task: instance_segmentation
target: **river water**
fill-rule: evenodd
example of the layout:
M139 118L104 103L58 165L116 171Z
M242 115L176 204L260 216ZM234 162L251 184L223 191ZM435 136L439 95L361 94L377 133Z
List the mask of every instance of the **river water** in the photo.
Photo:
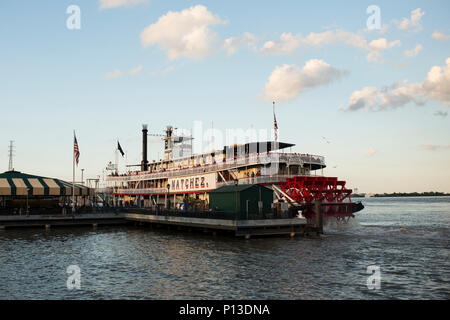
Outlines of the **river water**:
M90 228L30 229L0 231L0 299L450 299L450 197L431 197L427 198L378 198L362 199L365 209L357 214L357 219L345 227L335 225L331 221L320 239L277 237L245 240L227 236L213 236L201 233L189 233L138 227L101 227L94 231ZM80 267L80 289L67 289L67 268L70 264ZM379 271L369 283L376 288L368 289L368 266Z

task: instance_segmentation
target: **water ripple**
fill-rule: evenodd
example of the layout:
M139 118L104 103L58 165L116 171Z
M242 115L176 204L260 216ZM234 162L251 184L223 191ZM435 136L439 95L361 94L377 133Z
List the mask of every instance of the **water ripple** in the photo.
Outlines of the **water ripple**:
M449 233L450 227L450 198L423 198L419 199L364 199L366 208L352 225L344 228L329 223L324 236L320 239L298 238L256 238L249 241L227 237L141 228L123 227L88 229L17 230L0 231L0 299L448 299L450 295ZM67 277L66 268L73 263L81 268L81 290L68 290L66 286ZM368 265L378 265L381 269L381 290L369 290L366 285Z

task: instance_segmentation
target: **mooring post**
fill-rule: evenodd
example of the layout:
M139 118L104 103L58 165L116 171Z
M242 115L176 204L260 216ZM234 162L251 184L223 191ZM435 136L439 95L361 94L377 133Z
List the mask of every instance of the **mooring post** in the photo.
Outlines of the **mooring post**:
M314 209L316 221L316 226L318 229L318 233L323 234L323 214L322 210L321 201L317 199L314 202Z
M93 225L92 225L94 230L97 229L98 225L97 223L93 223Z
M45 230L50 230L50 224L46 224L45 226Z

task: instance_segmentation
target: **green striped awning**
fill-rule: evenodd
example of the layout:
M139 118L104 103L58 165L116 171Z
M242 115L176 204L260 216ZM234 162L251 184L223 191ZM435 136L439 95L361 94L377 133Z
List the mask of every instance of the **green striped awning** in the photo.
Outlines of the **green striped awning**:
M26 174L16 171L8 171L0 174L0 196L24 196L28 194L30 196L57 196L72 195L72 184L58 179L37 176ZM94 196L94 189L89 188L81 185L76 184L74 188L74 193L78 196L83 195L88 196Z

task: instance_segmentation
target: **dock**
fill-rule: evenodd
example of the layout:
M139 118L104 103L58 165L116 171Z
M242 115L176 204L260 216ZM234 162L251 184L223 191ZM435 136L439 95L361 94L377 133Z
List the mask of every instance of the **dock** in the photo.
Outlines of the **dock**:
M279 235L287 235L294 236L298 234L304 235L306 231L313 232L312 228L307 226L306 219L302 218L269 219L247 220L214 219L208 218L181 217L160 215L153 215L130 213L125 213L124 218L129 221L151 224L173 226L188 228L194 228L212 232L220 230L230 233L234 233L235 236L242 236L248 238L252 236Z
M128 223L124 218L123 214L117 213L89 213L91 214L67 215L11 215L0 215L0 229L14 228L39 227L49 229L52 227L73 226L88 226L97 227L101 225L122 225Z
M160 212L156 214L152 212L146 212L142 210L116 210L115 212L95 213L87 213L71 215L56 214L52 215L0 215L0 230L12 228L25 228L29 227L49 229L55 227L74 227L91 226L95 228L102 226L125 225L145 225L170 228L173 226L180 230L210 232L215 235L218 232L224 233L248 239L252 236L287 235L293 237L296 235L315 235L321 233L321 229L307 223L306 219L297 217L291 218L244 219L211 218L211 216L203 217L184 216Z

